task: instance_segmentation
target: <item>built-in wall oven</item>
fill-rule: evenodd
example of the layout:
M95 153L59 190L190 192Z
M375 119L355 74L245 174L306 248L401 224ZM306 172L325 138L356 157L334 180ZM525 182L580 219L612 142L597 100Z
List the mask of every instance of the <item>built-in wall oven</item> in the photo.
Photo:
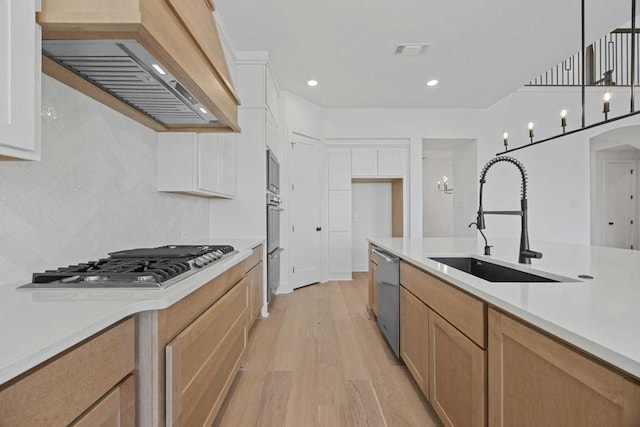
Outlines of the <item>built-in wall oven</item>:
M279 177L279 162L272 151L268 148L266 157L267 167L267 191L266 201L267 233L267 301L271 302L280 284L280 256L283 250L280 244L280 215L283 210L281 198L278 196L280 188Z

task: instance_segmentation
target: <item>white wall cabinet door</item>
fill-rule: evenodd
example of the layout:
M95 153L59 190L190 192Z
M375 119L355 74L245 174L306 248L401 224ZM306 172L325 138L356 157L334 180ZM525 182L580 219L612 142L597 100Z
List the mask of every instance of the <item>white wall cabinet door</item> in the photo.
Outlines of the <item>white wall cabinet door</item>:
M380 148L378 151L378 168L377 172L379 177L400 177L405 175L406 153L406 148Z
M351 149L332 148L327 151L328 173L328 190L351 190Z
M40 119L41 97L41 31L35 20L36 8L36 0L0 0L0 155L19 159L40 160Z
M211 197L232 198L236 196L237 188L237 134L187 133L158 133L158 191L192 194L198 196Z
M201 134L197 136L198 142L197 160L198 168L196 177L198 188L206 192L219 192L220 188L220 161L221 153L219 139L217 134Z
M220 154L218 158L218 167L220 171L219 180L219 192L233 198L237 193L237 171L238 149L238 135L229 133L230 134L219 134Z
M351 175L354 177L374 177L378 175L378 150L374 148L354 148L351 152Z

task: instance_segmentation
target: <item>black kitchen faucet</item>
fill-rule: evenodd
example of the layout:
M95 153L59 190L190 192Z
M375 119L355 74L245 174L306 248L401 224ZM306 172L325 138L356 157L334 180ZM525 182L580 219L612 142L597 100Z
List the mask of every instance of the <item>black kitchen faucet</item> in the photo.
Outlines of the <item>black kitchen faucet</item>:
M542 258L542 253L530 250L529 245L527 209L528 211L527 192L527 176L526 171L522 163L513 157L505 156L499 156L489 161L484 167L480 175L479 208L477 214L477 219L475 223L470 224L470 226L475 224L477 228L483 236L482 230L486 228L484 215L488 214L495 215L517 215L521 216L521 229L519 259L519 263L527 264L531 264L531 258ZM521 175L521 210L515 211L485 211L483 208L483 188L486 181L486 177L487 173L491 167L500 162L506 162L512 164L517 167ZM489 256L489 247L485 236L485 254Z

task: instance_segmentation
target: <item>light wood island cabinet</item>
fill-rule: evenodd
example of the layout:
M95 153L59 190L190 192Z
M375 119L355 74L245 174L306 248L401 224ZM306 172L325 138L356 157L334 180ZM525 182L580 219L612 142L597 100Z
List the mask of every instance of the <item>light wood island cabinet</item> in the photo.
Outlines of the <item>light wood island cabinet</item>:
M429 309L425 304L404 288L400 288L400 355L418 385L428 400L429 396L429 365L428 361L429 351Z
M431 404L445 426L486 426L486 304L431 275L403 261L400 266L400 309L401 357L418 385Z
M489 312L489 426L562 426L567 427L604 426L635 427L640 426L640 385L629 380L619 373L539 331L492 308Z
M400 277L400 354L409 371L445 426L537 427L542 426L591 426L640 427L640 381L604 363L540 330L497 309L452 285L401 260Z
M96 425L134 427L136 414L134 369L135 365L135 319L129 318L101 332L0 387L0 427L25 426L34 427L79 426L92 426Z

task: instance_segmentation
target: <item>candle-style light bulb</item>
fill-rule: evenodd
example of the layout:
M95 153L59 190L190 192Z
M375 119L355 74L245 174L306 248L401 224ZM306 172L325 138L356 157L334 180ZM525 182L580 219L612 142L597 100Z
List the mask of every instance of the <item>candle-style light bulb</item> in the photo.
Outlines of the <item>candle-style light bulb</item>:
M561 125L563 130L563 134L566 133L567 119L568 110L564 109L560 111L561 121Z
M508 140L509 134L506 130L503 134L503 142L505 147L505 151L509 150L508 149Z
M612 98L611 92L607 91L604 95L603 100L604 98L603 111L603 112L605 116L605 121L608 120L608 115L610 111L610 104L611 96Z
M568 113L569 112L565 109L561 110L560 114L561 118L566 118Z
M531 120L528 124L529 134L530 142L533 143L534 133L534 124Z

